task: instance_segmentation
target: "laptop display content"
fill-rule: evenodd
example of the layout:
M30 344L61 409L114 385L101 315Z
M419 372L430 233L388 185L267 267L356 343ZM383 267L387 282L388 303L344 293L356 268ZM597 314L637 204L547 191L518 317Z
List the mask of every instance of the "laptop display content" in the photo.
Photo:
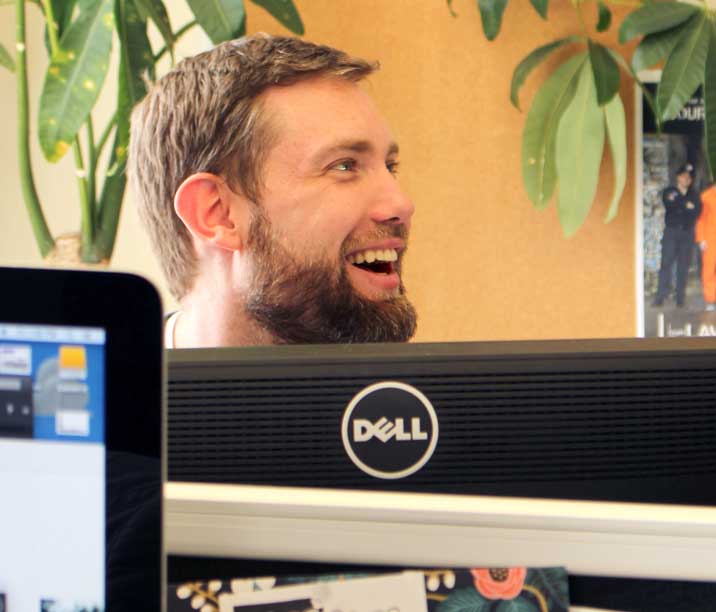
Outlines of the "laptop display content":
M105 609L105 451L104 429L105 407L105 330L93 327L11 324L0 322L0 489L3 493L0 502L0 598L6 610L38 610L42 612L92 611Z

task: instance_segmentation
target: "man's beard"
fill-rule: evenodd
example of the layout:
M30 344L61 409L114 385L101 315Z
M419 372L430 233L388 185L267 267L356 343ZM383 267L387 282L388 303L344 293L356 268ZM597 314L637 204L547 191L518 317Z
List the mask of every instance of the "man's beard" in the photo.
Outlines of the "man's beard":
M276 343L289 344L393 342L405 342L415 334L417 316L414 308L405 296L401 280L398 296L383 300L371 300L358 294L348 278L344 252L338 262L323 261L304 264L296 261L278 242L272 234L270 223L262 211L258 211L251 224L248 247L252 255L254 270L246 300L246 314L272 335ZM406 231L403 226L395 226L370 238L405 237ZM401 273L396 261L396 272Z

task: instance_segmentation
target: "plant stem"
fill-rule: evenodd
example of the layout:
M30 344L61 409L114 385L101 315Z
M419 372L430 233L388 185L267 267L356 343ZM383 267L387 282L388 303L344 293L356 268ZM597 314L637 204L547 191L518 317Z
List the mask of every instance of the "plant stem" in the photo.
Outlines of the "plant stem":
M16 0L16 64L18 88L17 96L18 114L18 120L17 124L19 168L23 197L29 216L34 235L41 254L44 258L53 249L55 244L44 216L35 186L32 168L29 140L29 101L26 55L25 14L25 0Z
M57 35L58 26L54 16L52 5L49 0L42 0L42 5L46 20L48 33L48 37L50 42L50 47L52 55L55 54L59 46Z
M192 20L183 26L175 33L174 38L174 42L178 41L180 37L184 35L190 29L198 24L197 20ZM154 56L154 63L158 62L169 49L166 45Z
M73 151L75 162L81 210L81 236L82 240L81 257L83 261L94 261L90 254L93 248L95 228L95 217L92 203L90 199L90 184L84 166L82 151L79 136L76 136L73 142ZM57 35L58 28L50 0L42 0L42 4L46 18L48 35L52 57L56 56L59 49L59 43Z
M643 2L640 0L605 0L610 4L617 6L622 6L638 8L642 6Z
M87 170L89 202L92 210L96 211L96 178L97 156L94 137L94 129L91 114L87 120L86 124L87 134L88 158L88 168ZM93 217L97 214L95 211Z
M97 143L95 152L97 161L101 155L105 145L113 129L117 123L117 114L116 112L112 117L103 131L98 142Z
M95 217L93 208L91 204L88 192L88 188L87 173L85 169L79 138L77 135L73 143L73 148L80 199L81 217L82 257L86 262L85 255L90 250L94 240L94 221Z
M585 37L589 38L589 34L587 29L582 11L582 0L573 0L573 6L574 6L578 16L579 22Z

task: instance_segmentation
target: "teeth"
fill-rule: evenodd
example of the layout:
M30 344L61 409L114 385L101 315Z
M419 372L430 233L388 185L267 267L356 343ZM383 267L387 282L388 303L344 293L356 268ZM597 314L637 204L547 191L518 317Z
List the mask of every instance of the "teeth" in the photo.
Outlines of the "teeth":
M398 252L394 249L377 250L369 249L349 256L347 258L350 264L372 263L376 261L393 262L398 260Z

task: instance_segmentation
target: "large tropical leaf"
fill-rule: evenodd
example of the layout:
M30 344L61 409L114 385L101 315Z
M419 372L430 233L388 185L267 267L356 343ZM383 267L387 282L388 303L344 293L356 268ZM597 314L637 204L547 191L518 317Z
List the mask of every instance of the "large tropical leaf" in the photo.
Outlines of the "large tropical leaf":
M616 95L608 104L603 107L612 162L614 177L614 190L605 220L605 222L610 222L616 216L626 180L627 168L626 120L624 107L620 97Z
M591 68L586 64L581 67L575 94L561 117L557 131L555 148L557 175L559 183L558 198L558 212L564 234L568 237L574 234L586 218L596 194L604 142L604 115L597 102L597 95Z
M588 44L590 63L596 88L598 105L602 106L609 102L618 92L620 81L620 75L618 66L606 47L589 39Z
M494 40L498 34L501 26L502 16L507 4L508 0L478 0L478 5L481 17L484 34L489 41Z
M537 93L528 114L523 132L522 153L522 162L523 180L528 196L536 208L541 209L547 206L554 190L556 182L555 153L555 137L558 123L564 109L569 103L574 95L576 79L586 59L586 54L582 53L571 58L558 67Z
M243 0L186 0L199 23L214 44L233 39L240 35L245 23L245 12Z
M699 18L698 14L680 25L665 31L647 35L640 42L633 54L631 64L634 71L637 72L651 67L669 56L678 42L680 37L689 26L692 20Z
M447 599L439 603L437 607L437 612L487 612L490 608L493 602L484 598L475 588L464 588L457 589L450 594Z
M150 18L153 21L161 35L170 54L173 58L175 39L169 16L162 0L134 0L135 6L140 17L145 21Z
M266 10L289 30L298 35L303 35L305 30L300 16L292 0L252 0L253 3L262 7Z
M67 30L61 40L59 52L54 56L46 74L40 101L39 134L42 150L48 160L54 162L60 159L69 147L81 126L86 120L98 97L107 72L114 24L113 13L113 0L101 0L78 17Z
M595 29L599 32L604 32L608 30L611 24L612 19L612 15L610 9L606 6L602 0L598 0L598 21Z
M576 36L570 36L542 46L534 50L529 54L518 64L513 73L510 91L510 99L513 105L519 109L519 91L524 82L531 72L554 51L568 43L576 42L581 39Z
M97 250L101 258L109 259L112 254L123 196L126 185L126 176L125 172L129 139L130 117L133 106L143 98L146 93L144 74L154 79L154 66L152 50L147 34L147 24L140 17L132 0L116 0L115 16L119 41L120 57L118 77L117 112L117 128L108 167L99 202L99 230L97 234Z
M3 66L14 72L15 70L15 65L14 61L12 57L3 45L0 42L0 66Z
M706 153L712 181L716 179L716 27L712 25L710 29L709 48L705 69L704 91L705 111L705 117Z
M637 36L650 34L667 30L682 23L695 14L702 11L699 7L679 2L650 2L626 16L621 25L619 33L619 43L625 43Z
M667 60L657 90L657 104L662 120L666 121L674 118L703 81L705 64L709 46L710 24L705 12L688 27Z

